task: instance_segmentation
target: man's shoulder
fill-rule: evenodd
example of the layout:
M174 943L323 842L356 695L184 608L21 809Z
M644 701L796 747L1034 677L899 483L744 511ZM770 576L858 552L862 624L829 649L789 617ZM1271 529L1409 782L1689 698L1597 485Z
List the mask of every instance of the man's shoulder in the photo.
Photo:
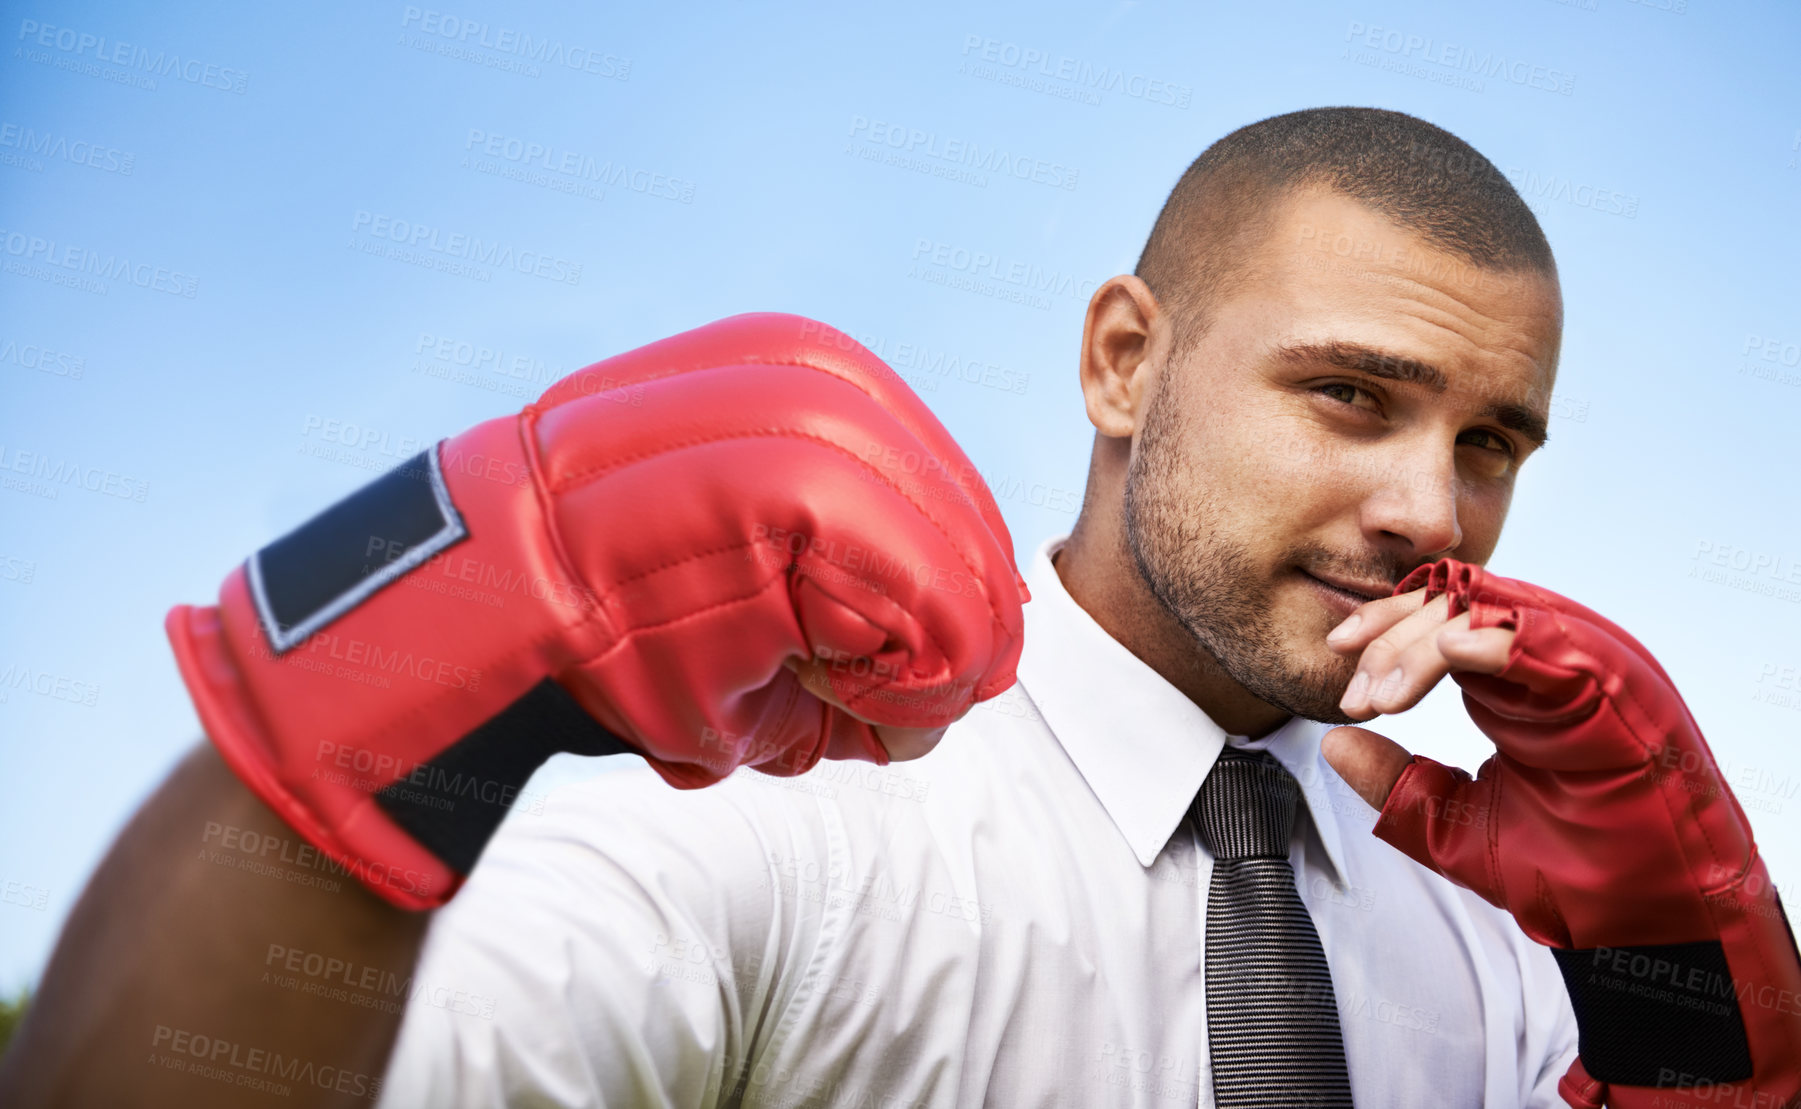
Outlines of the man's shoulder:
M820 793L798 779L778 779L743 767L718 783L698 788L677 788L635 755L624 755L598 759L582 759L533 780L525 793L533 795L533 804L510 815L502 832L547 836L586 835L623 826L648 836L721 832L751 824L785 823L817 812Z
M676 789L634 755L595 760L561 756L530 782L498 834L507 841L559 842L613 852L629 841L635 850L649 850L660 844L719 843L719 850L732 851L725 844L752 841L824 846L826 839L894 825L933 808L987 810L1035 776L1056 773L1066 758L1021 689L1017 686L978 706L949 728L936 750L919 759L882 765L859 761L823 761L799 776L771 775L743 766L717 784L695 789Z

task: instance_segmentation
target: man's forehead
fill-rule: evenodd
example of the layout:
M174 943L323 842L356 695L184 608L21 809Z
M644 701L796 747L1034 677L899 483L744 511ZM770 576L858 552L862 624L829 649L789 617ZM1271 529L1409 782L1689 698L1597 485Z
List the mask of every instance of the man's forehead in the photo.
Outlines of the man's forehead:
M1497 400L1544 406L1555 371L1561 339L1561 293L1554 273L1479 266L1356 200L1336 193L1304 193L1288 198L1257 251L1259 259L1241 290L1262 318L1289 337L1301 335L1320 348L1339 341L1336 364L1363 363L1380 376L1446 389L1485 389L1513 394ZM1486 373L1455 373L1465 361L1479 355ZM1433 358L1420 358L1414 348L1422 343L1440 352ZM1442 341L1455 334L1463 344Z
M1448 298L1489 321L1524 330L1559 336L1562 324L1561 290L1554 272L1478 264L1357 199L1330 190L1308 189L1286 193L1276 204L1269 230L1255 250L1262 256L1261 272L1286 284L1305 283L1350 296L1385 293L1404 296Z

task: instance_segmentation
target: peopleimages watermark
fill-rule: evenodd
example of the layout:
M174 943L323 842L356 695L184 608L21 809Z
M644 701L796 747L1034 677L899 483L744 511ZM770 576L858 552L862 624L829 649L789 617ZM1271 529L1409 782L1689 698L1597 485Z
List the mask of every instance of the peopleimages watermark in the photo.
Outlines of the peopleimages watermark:
M583 45L569 43L444 12L410 5L403 9L401 27L417 34L401 36L401 45L535 78L542 73L541 65L623 81L630 79L631 59Z
M1051 309L1053 296L1066 296L1084 303L1101 282L988 251L968 249L959 245L926 238L917 238L907 276L1045 310Z
M602 604L599 594L580 581L531 572L519 565L502 565L466 553L455 544L414 566L401 577L400 584L433 592L446 592L441 586L468 586L467 591L449 591L447 595L460 596L496 607L504 607L506 594L583 611L597 610ZM365 545L365 571L408 557L415 548L407 540L369 535Z
M358 208L353 216L351 248L376 255L482 281L492 280L483 267L506 270L559 283L578 285L582 275L583 264L542 252L519 248L515 245Z
M0 121L0 164L12 165L33 172L42 172L44 160L62 162L126 176L132 175L135 163L135 153L85 139L71 139L67 136L48 131L41 132L15 122Z
M1783 801L1790 799L1801 786L1801 780L1790 774L1779 775L1754 765L1736 765L1730 761L1716 763L1699 751L1673 746L1666 746L1652 757L1641 775L1646 781L1657 786L1670 785L1692 795L1706 797L1734 796L1742 808L1780 814L1783 809ZM1774 664L1767 664L1759 682L1778 672Z
M1602 988L1626 994L1666 1008L1687 1008L1720 1015L1748 1006L1801 1016L1801 994L1753 979L1736 979L1713 968L1630 948L1602 947L1592 949L1589 982Z
M1559 201L1602 214L1616 215L1635 220L1641 198L1616 189L1598 186L1553 174L1541 174L1534 170L1515 167L1506 171L1507 177L1530 207L1535 202Z
M403 468L427 448L437 450L441 471L447 475L461 475L506 485L524 485L532 480L529 466L523 461L468 449L455 440L444 440L435 444L428 438L399 435L371 426L309 414L303 419L301 454L365 470L383 472ZM407 469L406 476L421 477L427 471Z
M775 966L764 966L764 954L756 952L734 952L724 945L678 934L659 932L648 946L650 954L640 968L654 977L656 986L677 982L691 983L706 988L717 988L723 971L729 966L729 977L743 990L753 988L765 971L775 971ZM874 984L850 975L830 975L828 981L816 974L810 979L813 996L871 1007L878 999Z
M82 379L86 366L85 358L66 352L56 350L42 344L23 342L9 338L0 342L0 364L10 363L24 369L33 370L53 376L73 380Z
M16 906L36 911L46 911L48 902L49 889L9 879L0 883L0 903Z
M1753 550L1742 546L1698 539L1687 576L1778 599L1801 603L1801 560L1779 552Z
M515 782L475 775L441 765L402 758L386 751L322 740L316 744L314 778L328 780L366 792L393 791L406 799L444 811L454 811L459 800L508 809L519 809L538 816L544 812L545 795Z
M1114 92L1136 100L1182 109L1190 108L1193 87L1142 74L1096 64L1089 61L978 34L967 34L963 41L960 74L1095 105L1102 103L1101 93Z
M297 449L299 454L364 470L384 472L417 456L436 441L426 436L398 434L371 425L309 413L305 415L301 432L302 440Z
M37 451L25 450L0 442L0 487L56 500L64 487L75 487L89 492L142 503L147 499L148 482L102 467L83 464Z
M114 252L105 252L24 232L0 229L0 249L7 257L4 271L103 295L108 291L104 281L123 281L136 287L190 299L196 296L198 279L169 267L156 265Z
M148 1063L172 1070L177 1070L262 1093L290 1096L298 1085L373 1100L380 1094L382 1077L286 1054L279 1050L253 1046L216 1035L208 1035L159 1023L154 1029Z
M29 584L34 580L37 567L37 561L0 553L0 580L17 582L22 585Z
M950 465L928 453L881 443L870 443L861 456L871 467L860 475L861 480L889 485L906 496L945 500L973 500L972 490L986 489L997 502L1015 500L1033 507L1073 514L1079 512L1085 500L1085 492L1057 487L1043 481L999 472L984 473L970 463Z
M1775 883L1766 873L1750 873L1742 863L1724 864L1715 862L1707 864L1700 877L1702 888L1710 892L1703 894L1706 900L1729 911L1736 908L1766 919L1787 922L1783 894L1787 895L1787 904L1801 903L1801 897L1792 885Z
M864 153L886 151L902 160L889 163L908 168L912 159L924 160L924 164L940 163L942 167L970 171L968 182L985 188L987 176L1006 177L1070 191L1077 187L1079 170L1054 162L1015 152L998 145L985 146L977 141L854 114L850 122L849 138L862 142ZM846 153L856 152L859 148L850 146Z
M1774 662L1763 662L1760 667L1758 676L1750 699L1756 702L1789 709L1795 711L1801 711L1801 673L1801 668L1793 665L1780 665ZM1788 783L1786 776L1782 781L1787 784L1787 791L1782 795L1786 798L1793 795L1799 783ZM3 576L3 560L0 560L0 576Z
M906 919L905 913L916 905L923 891L917 885L896 880L885 874L872 873L858 880L853 864L832 858L823 865L819 859L769 851L768 869L761 877L760 889L774 891L801 902L830 907L847 907L855 913L896 922Z
M1409 159L1454 177L1484 178L1495 183L1504 181L1514 187L1531 206L1533 201L1562 201L1577 207L1630 219L1636 219L1640 198L1617 189L1599 186L1558 175L1516 166L1503 170L1473 151L1417 141L1410 143ZM1544 212L1542 204L1535 211Z
M479 689L482 670L433 653L429 648L394 647L331 631L318 631L280 658L283 665L382 689L392 688L392 678L404 678L472 693ZM258 659L272 657L260 638L252 641L247 653Z
M423 1003L458 1014L493 1020L497 1002L494 997L443 984L431 984L411 974L361 963L356 960L270 942L267 947L260 984L392 1014L402 1012L406 1003Z
M792 567L804 556L803 570L817 576L830 566L843 571L842 584L852 585L877 594L887 594L891 585L931 589L967 598L979 598L985 594L981 580L965 566L949 567L911 559L908 554L868 547L829 536L808 533L762 522L754 523L743 559L771 566Z
M694 202L695 182L652 170L632 167L625 162L561 148L553 144L471 128L465 139L464 167L599 200L603 197L597 186L617 188L656 198L687 204Z
M15 48L15 57L153 91L158 87L156 78L171 78L197 86L238 94L246 92L247 72L163 50L154 51L124 41L68 27L59 27L28 18L22 19L16 41L26 45Z
M936 887L928 887L895 878L879 867L860 872L854 862L821 858L771 851L766 854L768 866L762 888L776 888L784 895L816 904L850 907L854 912L896 922L926 919L912 914L917 910L969 924L991 925L996 915L995 903Z
M1197 1076L1198 1068L1192 1058L1132 1047L1108 1040L1101 1043L1092 1062L1091 1077L1113 1087L1123 1087L1137 1093L1151 1094L1186 1106L1199 1104Z
M1339 1007L1346 1016L1355 1016L1426 1034L1435 1034L1441 1019L1440 1011L1404 1004L1354 991Z
M1301 225L1297 231L1297 245L1318 252L1304 264L1350 274L1360 273L1357 263L1368 263L1360 271L1370 279L1394 282L1424 281L1439 284L1457 283L1467 288L1501 292L1517 289L1536 279L1533 275L1471 264L1447 252L1423 246L1407 235L1386 239L1360 238L1338 228L1306 224ZM1341 258L1352 265L1332 266L1326 256Z
M349 871L310 843L211 820L205 822L198 859L213 865L334 893L340 892L344 885L336 879L350 877Z
M414 349L415 357L410 369L414 373L527 400L539 397L552 383L561 382L585 396L596 396L621 405L643 407L647 395L645 384L586 369L573 373L568 367L553 365L532 355L515 353L464 338L420 332Z
M1791 387L1801 387L1801 343L1782 337L1775 337L1754 333L1746 333L1741 354L1742 360L1738 369L1739 374Z
M1031 374L1001 364L933 347L920 342L890 341L888 337L876 335L854 336L813 320L807 320L800 328L801 337L814 345L849 352L860 346L874 354L916 389L925 386L935 390L936 379L940 377L1022 396L1029 386Z
M327 417L309 413L303 417L302 437L315 437L354 449L375 452L396 461L412 458L436 440L423 436L395 435L387 430L353 421Z
M0 704L9 701L12 693L22 691L50 699L87 707L97 705L98 685L94 682L56 674L26 665L12 663L0 668Z
M1478 50L1430 37L1351 20L1345 35L1345 42L1389 55L1403 65L1416 61L1438 69L1408 74L1436 80L1442 75L1449 84L1453 76L1468 79L1501 79L1514 84L1565 95L1572 95L1575 75L1493 51ZM1482 92L1483 85L1478 84L1470 87Z
M399 435L368 425L309 414L303 418L302 437L317 437L324 442L302 442L298 452L362 469L389 471L397 460L403 468L427 448L437 451L440 470L447 475L461 475L506 485L525 485L533 479L527 462L468 449L455 440L434 441L428 438ZM425 470L407 470L407 476L423 477Z
M482 373L489 373L523 383L522 388L533 397L540 395L550 384L564 376L567 370L526 354L512 354L501 348L456 336L448 336L427 332L419 332L414 347L414 355L428 355L434 362ZM416 359L414 372L424 372Z

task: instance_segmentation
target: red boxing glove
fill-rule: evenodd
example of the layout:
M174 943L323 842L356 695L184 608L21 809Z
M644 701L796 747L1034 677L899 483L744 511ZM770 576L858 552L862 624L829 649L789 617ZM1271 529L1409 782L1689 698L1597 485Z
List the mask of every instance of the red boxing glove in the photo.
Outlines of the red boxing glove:
M1664 670L1641 645L1605 618L1559 595L1451 559L1418 568L1396 587L1396 595L1426 586L1426 601L1447 594L1450 618L1469 611L1471 628L1505 627L1516 631L1506 668L1497 675L1454 673L1471 718L1498 748L1475 777L1416 755L1396 782L1373 831L1412 858L1511 913L1528 936L1552 947L1568 987L1579 1029L1579 1054L1558 1089L1572 1107L1786 1107L1801 1091L1801 957L1742 810L1718 770L1700 730Z
M882 361L837 331L794 315L740 314L596 363L562 379L521 413L483 423L401 465L255 554L225 580L217 607L176 606L165 625L206 731L234 772L299 832L392 903L413 909L439 905L454 893L526 779L550 754L639 752L676 787L707 786L742 764L795 775L825 757L889 761L871 726L807 693L785 661L829 659L832 693L858 715L896 726L938 728L1014 683L1028 593L1013 561L1010 533L978 473L930 411Z

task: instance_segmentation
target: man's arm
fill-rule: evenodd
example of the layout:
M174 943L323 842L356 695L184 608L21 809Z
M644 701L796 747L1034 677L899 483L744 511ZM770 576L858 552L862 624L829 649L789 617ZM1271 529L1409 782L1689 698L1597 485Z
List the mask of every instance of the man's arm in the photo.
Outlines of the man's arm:
M497 833L465 887L435 915L414 974L410 1003L383 1080L380 1109L487 1109L510 1105L680 1106L695 1109L817 1093L794 1068L792 1037L843 985L824 970L857 915L829 905L850 865L837 847L843 816L823 790L784 789L782 780L744 771L707 790L672 790L649 766L626 758L579 781L567 782L518 810ZM806 1043L805 1055L824 1074L853 1065L849 1041ZM762 1092L733 1096L741 1082Z
M1028 598L998 506L947 431L886 365L858 345L820 344L816 321L762 312L731 318L602 361L562 379L534 404L428 448L255 553L227 577L216 606L176 606L165 621L179 666L213 747L189 760L130 826L72 917L5 1079L23 1096L74 1104L141 1103L153 1078L178 1091L160 1104L243 1103L269 1079L289 1106L369 1097L392 1043L400 1006L376 995L370 1012L326 1011L314 1003L345 993L331 974L408 978L426 922L400 911L436 908L456 894L535 769L555 754L641 754L667 785L712 785L743 764L796 774L825 757L885 761L922 754L972 704L1012 685ZM257 870L244 890L197 838L212 826L292 846L313 861L298 875ZM319 872L343 878L338 896L315 897ZM482 587L445 592L445 578Z
M269 983L287 950L312 953L409 976L430 915L399 910L349 878L319 886L223 868L212 860L221 838L208 829L233 829L236 843L300 845L301 840L228 770L208 743L193 750L130 822L98 869L72 912L23 1025L0 1067L0 1104L17 1107L48 1105L168 1105L237 1107L262 1102L325 1106L370 1104L400 1023L401 1009L339 1005L323 1020L318 997ZM291 1098L256 1095L255 1079L292 1086ZM260 847L240 855L262 861ZM280 1074L313 1076L306 1084Z
M1406 752L1390 740L1363 728L1336 728L1322 744L1326 758L1381 812L1373 833L1427 867L1509 912L1526 936L1551 948L1579 1027L1580 1054L1558 1086L1564 1101L1581 1109L1801 1103L1801 955L1744 814L1672 680L1645 647L1604 617L1562 596L1451 558L1416 568L1388 598L1360 607L1360 622L1327 638L1341 652L1360 651L1359 672L1341 707L1354 718L1405 710L1448 674L1459 684L1470 718L1497 746L1476 776Z

